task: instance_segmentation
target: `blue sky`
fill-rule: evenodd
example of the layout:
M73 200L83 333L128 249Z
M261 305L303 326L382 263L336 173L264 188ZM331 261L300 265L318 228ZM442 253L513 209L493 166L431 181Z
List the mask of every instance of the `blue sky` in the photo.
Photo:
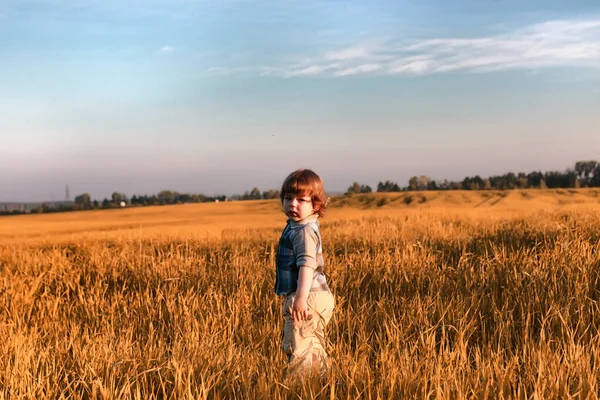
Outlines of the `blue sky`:
M288 172L306 166L321 174L329 191L342 191L355 180L372 186L389 179L405 185L410 176L426 174L435 179L461 179L466 175L542 170L563 170L579 160L600 158L600 4L595 0L461 0L328 1L254 0L5 0L0 3L0 171L0 201L62 200L67 183L73 196L86 191L99 200L117 190L129 194L156 193L163 189L210 194L237 194L256 186L264 190L278 187Z

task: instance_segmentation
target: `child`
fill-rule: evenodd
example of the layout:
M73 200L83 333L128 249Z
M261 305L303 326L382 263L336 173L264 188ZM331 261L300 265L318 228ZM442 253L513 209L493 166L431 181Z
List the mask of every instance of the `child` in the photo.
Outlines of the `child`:
M325 348L325 336L324 329L331 319L334 307L334 298L327 284L323 269L324 265L318 217L323 216L329 200L325 194L321 178L311 170L301 169L290 174L283 183L281 193L282 208L288 219L280 239L277 254L275 291L277 295L285 296L283 307L284 326L283 337L283 350L289 356L290 372L298 372L302 374L316 372L322 374L328 369L328 359Z

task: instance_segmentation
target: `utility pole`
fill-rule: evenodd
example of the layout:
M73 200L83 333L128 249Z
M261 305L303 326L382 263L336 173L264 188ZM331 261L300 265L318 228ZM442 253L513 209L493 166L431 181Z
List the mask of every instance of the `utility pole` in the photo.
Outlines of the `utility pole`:
M66 201L70 201L70 192L69 187L67 184L65 191L65 199Z

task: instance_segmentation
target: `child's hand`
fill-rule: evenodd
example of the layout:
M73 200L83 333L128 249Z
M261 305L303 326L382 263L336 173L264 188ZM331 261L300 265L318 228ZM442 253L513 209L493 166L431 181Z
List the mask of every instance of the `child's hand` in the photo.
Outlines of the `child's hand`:
M298 285L291 312L292 319L296 321L302 321L307 319L307 301L310 289L313 276L313 271L310 267L302 266L300 269L299 274Z
M303 298L296 297L293 303L292 308L291 316L293 320L298 321L302 321L306 319L307 319L307 299Z

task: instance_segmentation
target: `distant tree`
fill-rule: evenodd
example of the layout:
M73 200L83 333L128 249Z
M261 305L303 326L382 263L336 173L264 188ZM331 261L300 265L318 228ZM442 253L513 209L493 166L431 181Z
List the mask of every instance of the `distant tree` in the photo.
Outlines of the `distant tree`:
M517 178L515 174L511 172L509 172L504 176L505 182L505 189L514 189L517 185Z
M178 197L177 195L176 202L180 204L183 203L191 203L193 199L193 195L192 195L188 193L180 193Z
M429 176L421 175L418 179L418 190L424 191L422 190L427 190L427 185L431 182L431 178Z
M84 193L75 197L74 202L80 209L90 209L92 204L91 197L88 193Z
M408 190L410 191L414 191L418 190L419 186L419 180L416 176L412 176L409 180L408 183Z
M568 181L568 187L573 188L580 187L577 174L575 170L571 169L567 169L566 174L565 172L567 183Z
M23 210L15 209L12 210L0 210L0 216L7 215L19 215L27 213ZM34 212L32 211L31 211L32 213Z
M438 188L441 190L449 190L450 188L450 182L446 179L445 179L438 184Z
M194 203L199 203L208 201L206 196L202 194L194 194L192 197L191 201Z
M580 182L581 186L590 186L596 169L599 165L598 161L592 160L586 161L577 161L574 168L577 178Z
M547 171L549 172L544 173L544 181L548 188L565 188L574 187L574 181L576 177L574 172Z
M397 183L388 180L384 182L386 183L380 182L378 183L377 192L399 192L402 190L401 189Z
M149 200L147 195L138 195L132 197L131 203L135 205L145 206L149 204ZM135 201L134 203L134 199L135 197Z
M544 177L543 173L540 171L535 171L528 174L527 175L527 187L534 188L539 188Z
M527 176L525 173L521 172L519 172L516 179L516 187L520 189L523 189L527 187Z
M430 184L433 180L428 176L423 175L419 176L414 176L409 179L408 184L407 190L412 191L416 191L431 190L431 188L437 188L437 184Z
M179 193L175 191L167 190L163 190L158 194L156 202L159 204L174 204L178 201Z
M127 197L125 194L117 192L113 192L111 198L112 196L112 203L117 206L123 201L127 202Z
M471 190L473 189L472 186L471 178L469 177L465 177L461 183L461 188L464 190Z
M477 176L472 177L470 182L471 190L479 190L483 188L483 180L479 175L475 175Z
M474 176L476 177L465 177L461 184L461 188L464 190L478 190L483 189L484 183L483 179L478 175Z
M432 180L427 183L426 190L438 190L438 186L435 180Z
M249 198L253 200L261 199L262 197L262 193L259 188L255 187L251 190Z
M346 195L362 193L368 193L372 192L372 188L370 186L366 185L362 185L357 182L354 182L347 190L345 193Z
M245 191L243 195L239 196L240 195L236 195L232 196L232 199L247 200L254 200L261 199L263 198L263 194L260 190L260 189L256 187L249 191Z
M515 174L511 172L507 173L507 174L499 176L493 176L489 178L491 185L494 189L502 190L513 189L517 186L517 178Z
M269 189L268 191L264 191L262 195L263 199L278 199L280 196L280 191L278 190Z
M596 167L592 173L592 175L590 179L590 186L593 187L600 187L600 163L598 163Z
M360 185L358 182L354 182L347 190L345 193L347 195L356 194L360 193Z

